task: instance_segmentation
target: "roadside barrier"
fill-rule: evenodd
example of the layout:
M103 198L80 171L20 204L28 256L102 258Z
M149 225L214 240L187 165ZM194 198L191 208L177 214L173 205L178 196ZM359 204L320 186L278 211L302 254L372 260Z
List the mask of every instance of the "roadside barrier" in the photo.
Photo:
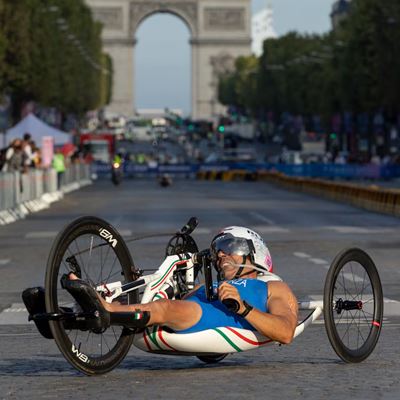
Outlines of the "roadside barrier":
M330 181L321 179L288 176L280 172L265 171L251 172L244 170L232 170L215 173L215 171L199 171L197 174L197 179L229 181L243 180L256 181L265 181L296 192L302 192L330 199L335 201L348 203L372 211L388 214L400 217L400 189L386 189L373 185L366 187L355 184Z
M290 177L280 173L263 171L258 173L258 180L273 183L290 190L307 193L341 202L345 202L368 210L392 215L396 216L400 216L400 190L396 189L386 189L373 185L367 187L349 183L340 183L317 179Z
M28 213L38 211L49 207L49 204L62 198L64 193L66 193L91 183L90 176L90 169L89 165L83 164L73 164L67 168L61 181L61 187L57 188L57 173L54 169L36 170L31 170L26 173L12 172L0 173L0 226L25 217Z

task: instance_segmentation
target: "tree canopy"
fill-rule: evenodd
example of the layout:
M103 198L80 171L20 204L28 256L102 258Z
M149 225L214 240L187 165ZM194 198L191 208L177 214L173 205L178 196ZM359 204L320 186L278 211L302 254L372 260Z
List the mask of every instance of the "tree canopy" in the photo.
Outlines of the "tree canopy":
M276 39L269 39L264 42L263 54L257 59L253 56L238 58L234 72L220 76L219 89L219 98L222 103L229 106L235 106L247 113L255 116L264 111L287 112L303 114L313 113L328 116L336 112L352 111L357 112L372 112L380 109L390 114L400 112L400 2L396 0L353 0L351 4L351 13L341 24L338 29L323 35L303 35L293 32Z
M89 110L96 109L104 105L109 101L111 94L112 71L111 60L102 50L101 33L102 26L93 19L90 8L81 0L68 1L58 0L0 0L0 94L7 94L11 97L14 113L19 113L21 105L28 101L34 101L43 106L54 107L65 113L81 114Z

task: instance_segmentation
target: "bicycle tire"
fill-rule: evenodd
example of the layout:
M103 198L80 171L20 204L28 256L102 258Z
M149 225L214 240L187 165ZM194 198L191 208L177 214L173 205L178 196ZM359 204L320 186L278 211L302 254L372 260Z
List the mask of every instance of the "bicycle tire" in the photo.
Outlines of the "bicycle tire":
M344 361L350 363L358 363L366 359L373 351L379 338L383 319L383 293L378 271L374 263L367 253L358 248L350 248L342 251L335 257L327 274L324 290L324 315L326 331L330 342L337 355ZM350 332L354 331L356 327L356 336L350 337ZM353 293L361 289L361 293Z
M201 356L196 356L199 360L207 364L215 364L223 360L228 354L221 354L217 355Z
M61 275L71 270L71 266L77 264L81 269L82 275L81 279L91 282L92 286L114 280L120 280L125 283L133 280L135 269L130 253L124 241L115 228L100 218L89 216L85 216L77 219L70 223L57 235L50 252L47 264L45 282L45 291L46 311L50 313L59 312L60 307L66 303L74 303L73 299L66 291L61 289L60 282ZM103 332L95 332L88 329L67 329L62 321L50 321L50 325L54 338L59 349L69 363L78 370L88 375L102 374L108 372L117 366L125 357L133 342L133 332L125 328L112 326ZM130 304L139 302L137 290L126 295L122 300ZM109 266L108 261L113 256L113 264ZM72 259L76 261L73 265ZM103 344L105 351L103 355Z

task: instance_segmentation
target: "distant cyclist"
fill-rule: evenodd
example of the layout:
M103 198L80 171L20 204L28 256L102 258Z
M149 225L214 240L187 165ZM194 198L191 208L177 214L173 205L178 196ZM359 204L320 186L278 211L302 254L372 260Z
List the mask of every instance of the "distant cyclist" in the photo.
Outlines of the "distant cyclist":
M116 153L113 158L113 164L116 164L121 165L123 161L123 158L121 153Z

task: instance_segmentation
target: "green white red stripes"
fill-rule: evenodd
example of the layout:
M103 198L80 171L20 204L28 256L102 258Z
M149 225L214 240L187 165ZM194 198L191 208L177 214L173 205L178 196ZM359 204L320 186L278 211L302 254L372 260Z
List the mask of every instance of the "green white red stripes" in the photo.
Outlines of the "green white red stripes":
M160 344L159 341L163 344L171 351L178 351L174 348L169 344L168 344L163 335L163 331L162 327L158 326L154 326L152 327L152 331L151 333L150 328L146 328L144 332L143 333L143 337L149 352L153 350L148 339L156 346L156 350L164 350Z
M218 332L231 347L238 352L242 352L244 350L248 350L248 348L244 349L240 346L246 343L256 347L272 342L272 340L268 339L264 341L253 340L231 327L227 327L223 328L214 328L215 331ZM235 338L230 337L226 332L227 330L235 335ZM240 338L240 341L235 340L233 339Z
M186 334L173 333L164 330L158 326L145 329L139 347L146 351L178 352L205 352L228 353L240 352L256 348L272 342L272 340L264 337L253 331L229 327L220 327L203 331Z
M160 291L154 296L153 301L161 299L168 299L168 295L163 291Z
M180 260L174 262L168 267L166 272L153 284L152 283L151 289L153 290L160 286L163 282L164 283L168 276L175 266L183 264L187 264L185 260Z

